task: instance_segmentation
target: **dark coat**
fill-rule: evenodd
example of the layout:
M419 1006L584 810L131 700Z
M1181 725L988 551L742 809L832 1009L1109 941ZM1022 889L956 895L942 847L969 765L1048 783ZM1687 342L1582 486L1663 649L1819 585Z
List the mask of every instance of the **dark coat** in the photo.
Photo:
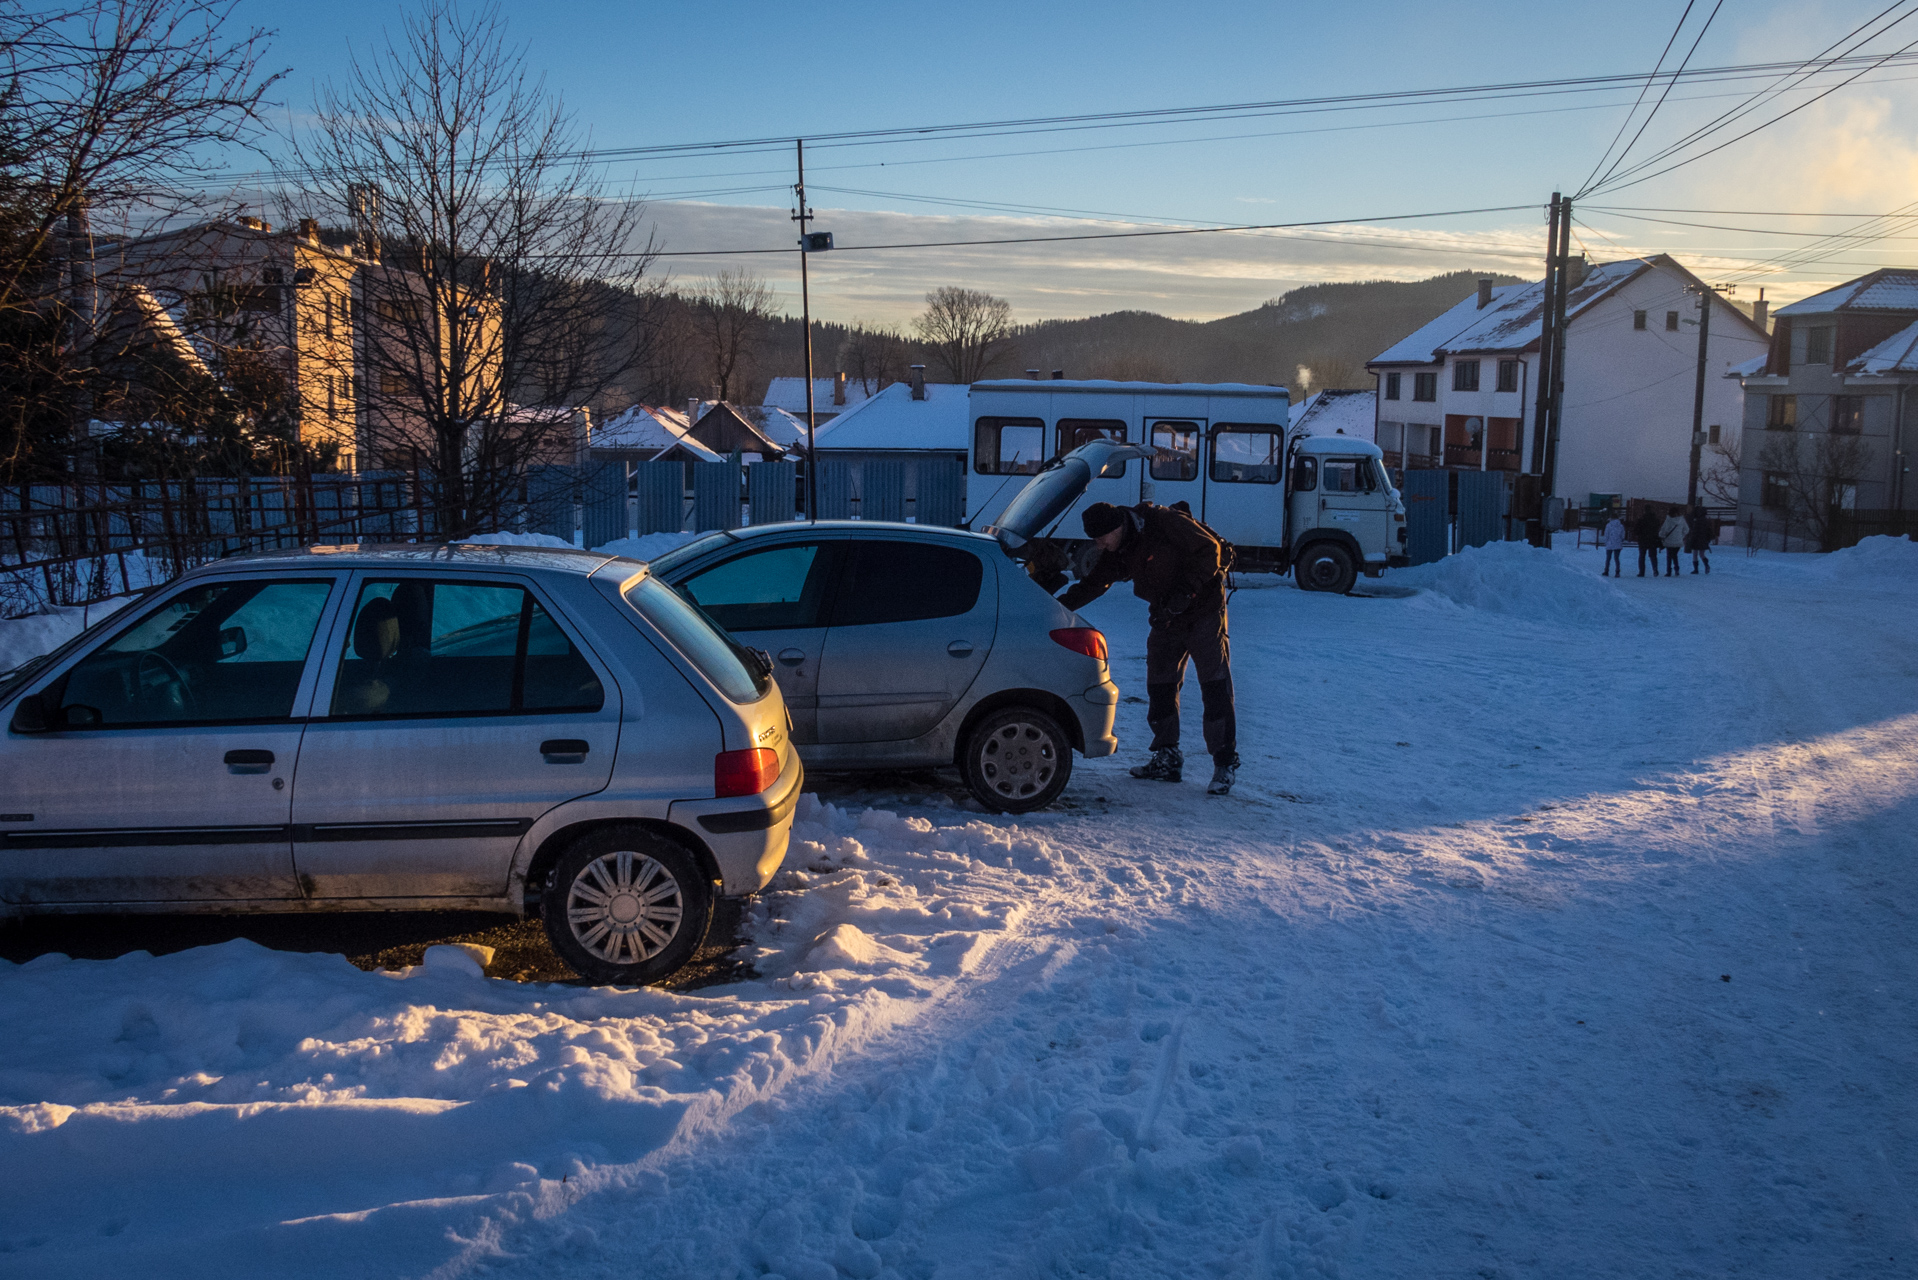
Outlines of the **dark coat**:
M1643 511L1633 527L1633 535L1636 542L1642 547L1657 548L1660 544L1660 528L1663 521L1649 505Z
M1208 596L1222 592L1224 573L1221 542L1188 514L1148 502L1126 510L1130 528L1118 549L1101 554L1090 576L1072 586L1059 599L1068 609L1077 609L1098 598L1119 581L1132 580L1134 594L1152 606L1155 614L1179 615Z
M1690 531L1686 549L1695 552L1709 552L1715 541L1719 531L1719 522L1707 515L1705 509L1702 505L1692 509L1688 517Z

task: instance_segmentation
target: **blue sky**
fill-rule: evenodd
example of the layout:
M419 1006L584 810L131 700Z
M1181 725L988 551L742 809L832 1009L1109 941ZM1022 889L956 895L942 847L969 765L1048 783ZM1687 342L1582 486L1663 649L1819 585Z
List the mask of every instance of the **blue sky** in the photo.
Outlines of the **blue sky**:
M1527 3L1149 4L1118 0L1097 4L540 4L511 0L502 6L528 57L603 148L1649 70L1684 7L1683 0L1617 0L1602 6ZM1545 202L1553 189L1578 187L1624 118L1630 93L1379 110L974 140L812 148L813 205L844 243L960 238L1070 230L1060 220L1275 222ZM1010 296L1022 320L1139 306L1199 318L1243 309L1301 282L1369 276L1413 278L1455 268L1528 271L1541 249L1540 213L1516 212L1298 236L1201 236L1069 246L918 251L817 260L817 311L836 318L902 319L938 283L976 284ZM1908 84L1892 79L1856 86L1715 158L1613 197L1629 206L1879 212L1909 200L1918 165ZM608 180L651 199L660 236L675 251L786 243L791 156L786 151L612 165ZM279 30L275 60L294 69L279 95L295 122L321 80L342 75L351 50L367 52L400 10L356 0L311 7L243 0L240 17ZM1806 56L1881 6L1727 0L1692 61L1701 66ZM1794 241L1593 215L1580 236L1600 258L1663 248L1728 275ZM1679 86L1645 139L1645 147L1734 100L1723 86ZM1768 275L1772 297L1789 297L1854 273L1858 250L1834 262ZM784 292L795 282L784 259L753 261ZM699 276L717 261L687 257L660 264L678 276ZM1834 230L1834 223L1769 219L1767 229ZM1881 45L1918 38L1918 16ZM1897 241L1865 252L1892 262ZM1684 43L1711 2L1699 0Z

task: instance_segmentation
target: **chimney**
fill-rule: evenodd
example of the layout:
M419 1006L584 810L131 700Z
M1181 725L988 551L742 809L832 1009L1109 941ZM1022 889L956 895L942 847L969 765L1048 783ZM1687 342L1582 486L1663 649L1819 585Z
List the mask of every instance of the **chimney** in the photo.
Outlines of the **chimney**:
M909 381L911 388L911 399L918 401L926 401L925 374L925 366L921 364L910 365Z
M1588 275L1590 265L1585 255L1579 254L1567 258L1567 289L1580 287Z
M312 244L318 244L320 240L319 225L316 219L310 218L304 218L299 221L298 230L300 237Z
M248 215L241 215L236 220L239 225L264 233L270 232L271 226L260 218Z
M1769 303L1763 297L1764 290L1761 286L1758 300L1754 303L1751 317L1755 325L1763 332L1769 332L1768 320L1769 316Z
M1030 368L1025 371L1029 379L1034 380L1040 380L1042 371L1035 368Z
M1493 281L1489 279L1481 279L1477 281L1478 289L1478 309L1485 309L1492 300Z
M846 405L847 380L847 374L842 371L835 374L832 403L835 406L842 406Z
M687 420L689 429L696 424L700 416L701 400L695 397L689 399L687 403Z
M1066 372L1062 369L1056 369L1052 371L1051 376L1053 380L1064 380Z

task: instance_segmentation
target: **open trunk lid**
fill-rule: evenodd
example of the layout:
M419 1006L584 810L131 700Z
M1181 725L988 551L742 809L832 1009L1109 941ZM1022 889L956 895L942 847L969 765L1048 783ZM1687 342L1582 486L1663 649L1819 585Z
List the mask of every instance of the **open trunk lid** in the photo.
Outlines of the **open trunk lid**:
M1085 492L1093 479L1113 467L1117 476L1129 460L1154 456L1150 446L1100 439L1088 443L1046 463L1005 508L997 520L982 531L996 538L1009 552L1016 552L1034 539L1050 535L1052 527ZM1079 537L1076 529L1068 536Z

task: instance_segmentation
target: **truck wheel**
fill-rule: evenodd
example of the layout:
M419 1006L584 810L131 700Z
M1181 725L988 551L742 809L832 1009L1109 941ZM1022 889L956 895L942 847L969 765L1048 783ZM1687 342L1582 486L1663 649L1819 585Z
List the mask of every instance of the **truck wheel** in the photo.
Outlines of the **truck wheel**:
M1319 542L1308 547L1295 563L1295 578L1300 589L1341 594L1349 593L1356 580L1357 569L1353 557L1345 547L1335 542Z
M556 952L581 976L597 984L642 985L658 981L682 967L703 943L713 915L713 890L690 854L677 844L638 827L616 827L590 832L571 844L549 874L540 904L544 928Z
M995 812L1026 813L1051 804L1066 787L1072 768L1072 748L1066 735L1054 718L1032 707L1012 706L988 714L970 731L961 755L962 769L970 789L985 807Z

